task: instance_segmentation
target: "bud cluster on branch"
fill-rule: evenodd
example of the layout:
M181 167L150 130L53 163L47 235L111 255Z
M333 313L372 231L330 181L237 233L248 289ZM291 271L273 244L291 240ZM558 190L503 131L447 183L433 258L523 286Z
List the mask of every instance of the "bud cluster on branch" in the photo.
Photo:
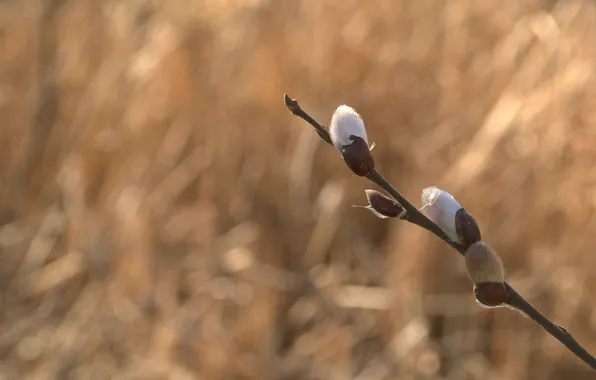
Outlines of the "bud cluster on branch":
M474 286L474 294L476 299L483 307L495 307L505 304L508 298L506 289L504 285L504 269L500 258L492 248L482 241L480 229L474 217L463 208L451 194L436 187L430 187L423 190L422 195L422 206L421 211L433 222L442 229L449 238L457 242L465 249L464 254L465 263L468 274Z

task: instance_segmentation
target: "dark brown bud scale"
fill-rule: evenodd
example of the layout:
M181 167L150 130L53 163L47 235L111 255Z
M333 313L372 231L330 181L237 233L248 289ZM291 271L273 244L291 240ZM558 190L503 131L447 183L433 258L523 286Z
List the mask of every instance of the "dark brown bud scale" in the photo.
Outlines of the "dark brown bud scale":
M370 189L365 190L365 191L370 207L379 214L385 217L390 218L401 218L404 214L404 208L396 201L388 197L382 193L378 191Z
M375 169L374 160L367 144L365 140L360 137L355 136L351 136L352 143L349 145L344 145L341 152L344 160L350 169L359 176L367 176Z
M483 305L489 307L495 307L507 303L509 297L506 289L503 282L486 282L484 283L476 284L474 287L474 294L477 301Z
M461 208L456 212L455 217L455 221L456 231L458 238L460 244L466 249L475 243L482 240L480 230L478 225L474 217L463 208Z

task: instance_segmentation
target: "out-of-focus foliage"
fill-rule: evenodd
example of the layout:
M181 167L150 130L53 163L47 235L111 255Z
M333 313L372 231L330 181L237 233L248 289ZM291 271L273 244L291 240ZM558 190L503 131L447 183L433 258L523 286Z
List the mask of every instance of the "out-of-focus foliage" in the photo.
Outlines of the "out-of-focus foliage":
M403 222L381 220L350 204L365 204L366 181L351 174L333 148L324 145L307 124L289 114L281 101L284 91L299 99L303 107L325 124L339 103L357 108L367 124L378 168L407 196L418 203L421 188L434 184L452 193L479 221L485 238L504 258L509 283L558 323L566 327L592 352L596 352L595 269L596 191L596 5L588 0L372 0L226 1L204 0L7 0L0 3L0 379L509 379L592 379L587 367L528 319L507 310L484 310L475 305L461 257L428 233Z

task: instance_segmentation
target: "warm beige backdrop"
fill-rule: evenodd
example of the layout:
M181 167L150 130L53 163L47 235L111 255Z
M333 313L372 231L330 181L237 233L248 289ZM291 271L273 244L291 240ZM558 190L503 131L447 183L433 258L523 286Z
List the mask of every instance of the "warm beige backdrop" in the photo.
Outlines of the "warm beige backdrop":
M478 219L486 239L504 258L510 283L548 315L567 328L591 351L596 353L596 241L596 80L596 4L587 0L449 0L297 1L135 0L7 0L0 7L0 379L507 379L590 379L595 375L531 321L507 310L488 311L475 305L460 256L428 233L405 223L380 220L351 204L363 204L369 183L352 175L332 148L323 144L305 123L291 116L282 103L286 91L322 122L327 124L335 107L344 102L358 109L367 124L378 167L407 196L418 204L422 187L435 184L451 192Z

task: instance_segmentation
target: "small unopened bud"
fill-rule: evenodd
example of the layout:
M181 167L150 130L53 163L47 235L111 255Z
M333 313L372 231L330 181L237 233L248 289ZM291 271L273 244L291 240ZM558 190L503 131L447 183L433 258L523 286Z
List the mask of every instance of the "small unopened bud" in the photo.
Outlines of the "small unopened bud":
M474 285L474 293L477 301L485 306L494 307L507 302L508 296L504 283L504 272L503 265L500 258L488 245L481 241L477 241L468 247L465 253L465 262L468 274Z
M445 234L454 242L459 242L455 222L455 216L458 210L462 208L452 195L445 191L433 186L424 189L422 193L422 206L421 211L433 222L442 229Z
M455 225L459 243L466 249L475 243L481 240L481 235L479 227L474 217L470 214L463 208L460 208L455 215Z
M368 145L368 139L363 121L356 111L347 105L342 105L337 108L332 117L329 129L330 137L333 144L340 153L346 163L354 173L360 176L365 176L371 173L374 169L374 161Z
M360 206L356 205L353 207L359 207L367 209L371 211L375 215L380 218L402 218L405 214L405 209L396 201L386 196L380 192L372 189L367 189L365 191L369 204L368 206Z

